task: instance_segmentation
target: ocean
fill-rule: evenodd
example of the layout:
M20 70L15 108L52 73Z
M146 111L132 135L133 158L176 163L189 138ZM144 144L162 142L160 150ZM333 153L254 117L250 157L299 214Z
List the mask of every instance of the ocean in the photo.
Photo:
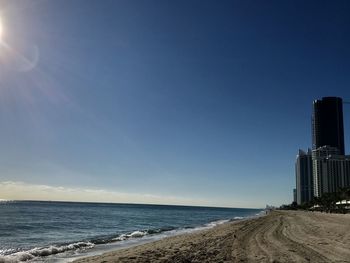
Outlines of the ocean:
M155 240L174 235L212 227L225 222L255 216L263 212L262 209L223 208L180 206L158 205L124 204L94 203L59 202L21 201L0 201L0 263L27 261L32 262L69 262L80 257L100 254L114 249L123 248Z

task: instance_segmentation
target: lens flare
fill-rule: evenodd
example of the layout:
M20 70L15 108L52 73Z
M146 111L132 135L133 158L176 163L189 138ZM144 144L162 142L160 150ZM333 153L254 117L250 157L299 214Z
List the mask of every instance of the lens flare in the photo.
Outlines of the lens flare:
M3 30L3 25L0 17L0 42L2 40Z

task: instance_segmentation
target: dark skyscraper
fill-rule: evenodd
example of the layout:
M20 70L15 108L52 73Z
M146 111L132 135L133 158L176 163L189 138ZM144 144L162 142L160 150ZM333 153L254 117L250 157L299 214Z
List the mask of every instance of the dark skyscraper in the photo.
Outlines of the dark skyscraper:
M313 150L323 146L328 146L335 147L339 149L341 155L345 155L344 142L343 113L342 99L338 97L325 97L320 100L315 100L313 103L312 132L312 136Z

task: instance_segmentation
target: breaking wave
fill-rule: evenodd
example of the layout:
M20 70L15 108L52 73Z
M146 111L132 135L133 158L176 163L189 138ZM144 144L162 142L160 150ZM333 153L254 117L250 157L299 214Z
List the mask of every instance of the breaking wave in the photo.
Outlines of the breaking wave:
M31 260L37 257L43 257L56 254L74 250L80 250L92 248L96 245L90 242L77 242L71 244L59 246L52 246L39 248L35 248L25 251L16 252L11 254L7 255L0 256L0 263L11 263L23 261Z

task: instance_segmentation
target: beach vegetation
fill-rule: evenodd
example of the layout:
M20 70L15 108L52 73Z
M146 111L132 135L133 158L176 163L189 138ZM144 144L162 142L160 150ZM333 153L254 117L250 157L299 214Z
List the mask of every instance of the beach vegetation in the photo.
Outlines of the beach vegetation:
M285 210L300 210L317 211L331 213L350 213L350 187L345 187L343 188L339 188L337 192L329 193L325 193L320 197L314 197L311 201L302 203L298 205L295 201L290 204L281 206L280 209Z

